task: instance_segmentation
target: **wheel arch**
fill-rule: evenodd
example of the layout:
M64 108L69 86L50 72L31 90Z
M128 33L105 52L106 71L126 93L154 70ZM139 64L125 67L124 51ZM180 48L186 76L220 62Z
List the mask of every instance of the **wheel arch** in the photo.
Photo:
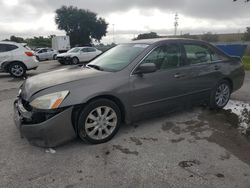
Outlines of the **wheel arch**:
M14 60L16 61L12 61L4 62L1 66L2 70L5 70L7 73L9 70L9 66L13 63L19 63L23 65L26 69L27 71L27 67L22 61Z
M76 127L77 123L80 113L84 108L87 105L93 101L94 101L98 99L107 99L113 102L117 105L121 112L121 118L122 122L125 122L126 114L125 106L119 98L112 95L106 94L102 95L99 95L89 99L86 103L81 104L74 106L74 108L72 112L72 123L75 130L76 130Z
M73 56L72 59L74 58L78 59L79 62L79 57L75 56Z
M224 80L228 82L230 85L231 93L234 89L234 85L232 79L228 78L230 77L226 77L221 80L223 81Z

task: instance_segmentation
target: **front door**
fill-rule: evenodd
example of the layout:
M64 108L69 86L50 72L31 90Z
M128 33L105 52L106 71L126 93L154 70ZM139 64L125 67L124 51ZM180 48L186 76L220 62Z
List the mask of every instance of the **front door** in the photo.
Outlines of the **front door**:
M79 60L80 62L84 62L89 61L89 57L88 48L82 48L79 55Z
M45 49L43 49L38 52L39 56L39 59L42 60L46 60L47 58L47 51L49 50Z
M88 48L89 60L89 61L96 57L97 56L97 52L95 48Z
M140 118L140 116L146 116L150 114L165 112L171 110L175 110L181 107L185 102L185 98L188 91L185 88L185 76L187 69L184 67L182 67L183 62L183 56L182 49L179 44L165 44L167 45L162 45L154 49L140 64L149 63L154 63L157 68L156 72L140 75L132 74L130 78L131 92L131 100L132 114L134 119Z

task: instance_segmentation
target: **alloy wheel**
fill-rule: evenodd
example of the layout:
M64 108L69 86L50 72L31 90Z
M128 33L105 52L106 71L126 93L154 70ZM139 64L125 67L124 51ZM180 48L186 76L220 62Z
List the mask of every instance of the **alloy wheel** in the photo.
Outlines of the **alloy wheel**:
M221 107L226 105L230 97L230 89L228 85L224 83L220 85L219 85L216 91L215 97L215 101L217 106Z
M18 77L22 76L24 72L24 68L20 65L16 64L17 65L12 66L10 70L13 75L17 77Z
M95 140L101 140L106 138L112 134L116 127L118 122L116 113L112 108L105 106L100 106L91 111L88 115L85 122L85 130L87 135L91 138Z
M72 60L72 62L74 65L78 64L79 60L78 62L78 59L74 57Z

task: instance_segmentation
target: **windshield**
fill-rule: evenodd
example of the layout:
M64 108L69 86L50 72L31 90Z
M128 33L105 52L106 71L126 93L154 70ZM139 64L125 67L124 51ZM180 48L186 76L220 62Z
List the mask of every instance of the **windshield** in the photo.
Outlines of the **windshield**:
M121 44L123 45L119 45L111 49L99 57L92 61L89 65L89 66L94 65L96 67L98 66L100 70L115 71L119 71L121 70L131 63L148 45L144 44Z
M67 52L69 53L75 53L80 51L82 49L78 47L74 47L76 48L72 48L72 49Z

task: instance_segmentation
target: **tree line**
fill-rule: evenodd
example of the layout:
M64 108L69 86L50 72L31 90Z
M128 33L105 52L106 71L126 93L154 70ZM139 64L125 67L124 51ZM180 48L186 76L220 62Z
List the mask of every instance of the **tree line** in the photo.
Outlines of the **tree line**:
M198 39L200 39L209 42L218 42L219 40L219 35L215 34L211 32L208 32L201 35L192 35L189 33L184 34L175 36L170 36L168 37L181 38ZM131 40L134 40L147 39L156 38L160 38L163 36L159 36L156 32L148 32L150 33L146 33L140 34L136 37ZM242 36L241 40L246 41L250 41L250 27L247 27L245 32L244 33L243 38Z
M72 47L77 46L82 46L91 45L93 41L101 42L102 37L106 36L108 24L105 19L97 16L97 14L88 10L80 9L76 7L70 6L63 6L56 10L55 22L59 30L64 30L70 38L70 42ZM42 36L24 39L25 38L15 36L11 36L10 39L6 39L6 41L12 41L22 43L26 43L32 47L51 47L52 39L54 35L50 35L52 36L44 37ZM217 42L219 38L217 34L215 34L208 32L201 35L200 39L210 42ZM155 32L151 32L145 33L140 34L132 40L155 38L161 37ZM246 31L243 36L242 40L250 41L250 27L247 27ZM176 37L189 38L198 39L198 35L191 35L187 33ZM246 0L246 1L250 1L250 0ZM234 0L232 1L238 1Z
M27 38L25 39L21 37L18 37L13 35L8 39L3 40L6 41L10 41L20 43L26 43L28 46L33 47L51 47L52 42L52 38L55 36L53 35L47 37L39 36L40 37Z
M56 14L55 21L59 30L64 30L70 38L70 42L72 47L77 46L83 46L90 45L94 41L100 42L103 36L106 36L108 24L103 18L97 16L97 14L88 10L80 9L76 7L70 6L63 6L56 10ZM38 36L40 37L29 38L25 39L21 37L11 36L10 39L5 39L5 41L12 41L20 43L26 43L30 46L39 47L51 47L51 43L53 35L48 37Z

